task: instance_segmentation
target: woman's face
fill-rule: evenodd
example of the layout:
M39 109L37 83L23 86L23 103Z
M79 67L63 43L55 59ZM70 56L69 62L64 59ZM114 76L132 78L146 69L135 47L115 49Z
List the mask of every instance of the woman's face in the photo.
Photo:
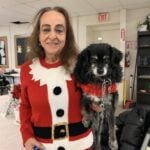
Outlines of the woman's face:
M56 11L52 10L43 14L40 20L40 29L39 40L41 44L44 49L46 57L47 60L52 61L52 58L55 62L56 61L59 59L60 54L62 50L65 45L66 37L66 24L64 16L60 13Z

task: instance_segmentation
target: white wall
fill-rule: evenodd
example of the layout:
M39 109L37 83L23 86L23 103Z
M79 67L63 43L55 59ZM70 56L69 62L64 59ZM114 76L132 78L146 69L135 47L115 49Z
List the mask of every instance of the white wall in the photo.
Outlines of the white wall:
M77 19L79 20L78 23L79 23L78 28L78 39L77 37L78 41L77 42L81 50L86 47L87 43L86 35L87 27L90 26L94 25L98 25L100 24L98 20L98 16L97 14L95 15L85 16L81 16ZM103 23L104 26L106 24L119 23L119 13L117 12L112 12L111 14L110 12L109 21L107 23Z
M31 33L31 27L32 29L31 25L27 24L28 25L16 25L4 26L0 26L0 36L7 36L8 44L8 57L9 67L7 68L12 69L16 68L15 63L15 56L16 58L15 53L15 35L22 35L26 36L29 35L30 31Z
M95 26L100 26L100 28L105 28L106 26L110 27L108 26L120 25L118 29L119 31L120 29L120 28L124 27L124 19L126 22L126 11L123 10L121 11L109 13L109 18L106 22L102 23L99 22L98 18L98 14L94 15L87 16L83 16L79 17L78 39L78 43L81 50L85 48L90 42L95 33L93 33L93 36L91 36L91 31L89 31L89 28ZM119 83L121 84L118 84L119 98L119 105L122 105L123 97L123 83ZM116 45L120 45L117 47L122 50L122 51L124 55L125 47L125 41L122 42L121 40L121 43L118 37L118 41ZM110 42L108 42L109 40L110 39L104 40L111 44L111 40ZM124 18L123 20L122 22L122 18ZM88 37L89 36L90 36L92 37ZM123 62L122 65L123 67Z
M93 37L86 37L92 33L87 33L87 30L89 26L105 25L118 24L120 25L120 29L125 27L126 31L126 41L135 41L136 43L137 37L137 31L136 27L139 22L144 20L146 16L146 15L150 13L150 8L146 8L144 9L126 10L122 10L117 12L113 12L109 14L109 18L107 22L103 23L100 24L98 20L98 16L96 13L95 15L83 16L74 17L72 18L72 22L76 40L78 45L81 50L86 47L88 43L91 39L89 39ZM32 28L29 24L25 25L18 25L4 26L0 26L0 36L7 36L8 41L9 67L10 69L15 68L15 58L14 39L14 35L20 35L24 34L25 35L30 33ZM129 49L131 53L131 67L129 68L125 68L125 77L124 77L127 81L128 84L129 82L129 78L130 74L133 74L135 64L135 60L136 46L135 48ZM125 41L117 41L120 42L120 48L125 54ZM129 86L127 89L127 97L128 99ZM121 91L121 95L123 95L123 88ZM122 104L122 97L120 100L120 104ZM122 65L124 65L124 61L123 60Z
M7 38L8 44L7 42L8 46L8 61L9 67L11 62L12 56L11 58L12 52L11 54L12 50L11 52L12 47L11 49L12 44L11 46L10 41L11 37L10 36L11 32L9 26L0 26L0 36L6 36Z
M133 44L135 44L137 40L137 24L145 19L146 15L150 14L150 9L148 8L144 8L146 9L125 10L122 10L117 12L113 12L109 14L109 19L107 22L103 23L99 23L98 19L98 15L82 16L79 17L78 34L78 44L81 50L87 46L87 44L89 44L92 37L88 37L91 33L90 34L91 31L86 32L90 26L105 25L103 26L110 24L120 24L120 30L123 28L126 32L126 37L125 41L122 41L120 38L120 41L118 41L120 44L120 50L122 50L123 54L125 54L126 48L126 41L133 41ZM127 90L125 94L127 99L129 98L129 86L130 74L133 74L134 70L135 62L136 46L134 47L133 45L134 49L130 49L131 55L131 66L128 68L124 68L124 59L122 62L123 69L124 75L123 80L124 78L127 82L127 86L126 90ZM119 104L122 105L123 103L123 83L121 86L119 85L120 94L121 96L119 100ZM136 85L134 85L134 89L136 90ZM133 98L136 99L136 97Z

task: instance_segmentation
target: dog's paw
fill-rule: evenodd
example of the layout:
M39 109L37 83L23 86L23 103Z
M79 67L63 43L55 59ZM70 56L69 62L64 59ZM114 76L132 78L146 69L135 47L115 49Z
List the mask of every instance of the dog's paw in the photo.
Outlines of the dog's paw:
M118 144L116 140L114 141L109 141L109 146L111 150L118 150Z
M84 127L88 128L90 124L90 121L86 120L82 120L82 122L84 126Z

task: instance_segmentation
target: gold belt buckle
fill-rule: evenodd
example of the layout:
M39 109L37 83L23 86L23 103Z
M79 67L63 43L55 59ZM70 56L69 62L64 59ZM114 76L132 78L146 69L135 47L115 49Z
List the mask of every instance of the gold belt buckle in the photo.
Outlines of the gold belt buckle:
M63 139L69 137L69 130L68 123L62 122L60 123L54 124L52 127L52 140L58 140ZM61 127L61 126L65 128L60 129L60 131L59 132L63 134L64 132L65 134L65 136L61 137L57 137L56 139L55 134L55 129L59 127Z

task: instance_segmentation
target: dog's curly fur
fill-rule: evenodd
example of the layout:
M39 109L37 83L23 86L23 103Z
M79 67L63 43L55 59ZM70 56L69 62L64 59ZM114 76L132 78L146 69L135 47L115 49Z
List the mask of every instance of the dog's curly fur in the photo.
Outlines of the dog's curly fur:
M83 93L82 99L81 101L83 117L83 123L86 127L92 124L92 127L94 135L94 140L93 149L96 150L100 150L101 148L101 131L103 130L102 126L104 122L104 119L107 123L109 132L109 146L111 150L117 150L118 148L115 130L115 105L118 98L118 93L117 91L113 92L110 92L106 93L104 89L105 88L111 86L111 85L122 81L122 68L120 64L121 60L122 60L123 56L122 52L114 47L106 43L101 43L99 44L92 44L87 47L79 54L76 65L74 70L74 74L78 85L88 85L88 84L97 86L102 87L103 93L103 95L101 96L94 95L87 93L81 88ZM99 105L101 106L102 111L100 112L96 112L91 109L91 105L93 101L94 102Z

